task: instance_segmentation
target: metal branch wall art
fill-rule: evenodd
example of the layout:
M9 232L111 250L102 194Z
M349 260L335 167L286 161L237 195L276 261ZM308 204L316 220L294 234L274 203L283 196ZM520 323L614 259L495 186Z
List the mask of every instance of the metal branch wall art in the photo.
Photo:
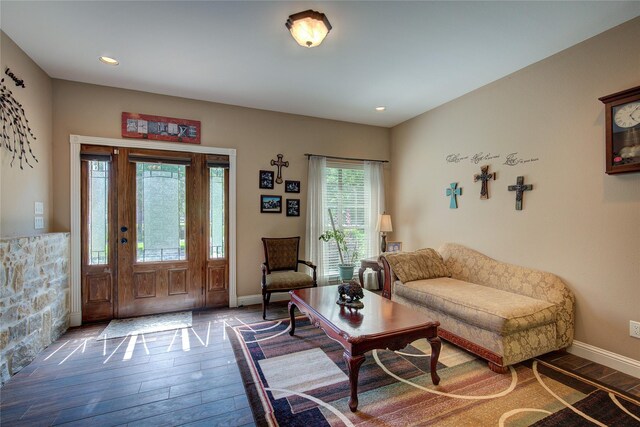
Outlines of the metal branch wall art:
M1 139L0 144L10 152L13 153L10 165L12 167L17 156L21 170L24 163L33 169L33 165L29 162L29 157L38 162L31 148L31 141L37 140L30 127L23 108L21 104L13 97L13 93L4 85L5 78L0 79L0 118L2 125ZM15 81L17 86L24 87L24 82L20 80L12 73L7 68L6 73Z

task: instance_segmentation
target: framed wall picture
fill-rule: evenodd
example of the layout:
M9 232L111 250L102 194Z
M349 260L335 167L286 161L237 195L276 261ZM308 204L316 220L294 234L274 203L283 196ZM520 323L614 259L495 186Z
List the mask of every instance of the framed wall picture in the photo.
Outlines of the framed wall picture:
M286 180L285 181L285 192L290 193L300 193L300 181Z
M390 242L387 242L386 252L401 252L402 250L402 242L392 241L388 241Z
M272 171L264 170L260 170L259 173L259 188L262 189L273 189L274 187L274 172Z
M606 173L612 174L635 172L640 172L640 86L599 98L605 105L605 111Z
M199 121L143 114L123 112L121 123L122 137L127 138L137 138L172 142L185 143L200 144L201 122Z
M286 216L295 217L299 217L300 215L300 199L286 199Z
M282 196L266 195L260 195L260 213L282 213Z

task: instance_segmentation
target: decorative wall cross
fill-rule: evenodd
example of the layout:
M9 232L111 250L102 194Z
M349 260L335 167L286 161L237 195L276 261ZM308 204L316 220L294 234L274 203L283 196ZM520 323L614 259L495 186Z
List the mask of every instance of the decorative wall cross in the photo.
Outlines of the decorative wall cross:
M516 210L522 210L522 204L524 191L529 191L533 190L533 185L524 185L524 176L517 176L517 185L509 185L508 188L509 191L516 191Z
M288 161L283 162L282 159L283 159L283 155L281 154L277 154L277 161L275 160L271 160L270 164L272 165L270 166L277 166L278 170L277 173L277 177L275 183L280 184L283 182L281 172L282 166L286 167L290 166Z
M457 200L456 195L461 195L462 191L461 192L461 188L457 188L457 183L451 183L449 188L446 189L446 195L451 197L450 198L450 209L457 209Z
M482 181L481 191L480 195L480 199L489 199L488 185L488 181L492 179L495 180L496 178L496 173L488 173L489 165L481 166L481 173L474 175L474 182Z

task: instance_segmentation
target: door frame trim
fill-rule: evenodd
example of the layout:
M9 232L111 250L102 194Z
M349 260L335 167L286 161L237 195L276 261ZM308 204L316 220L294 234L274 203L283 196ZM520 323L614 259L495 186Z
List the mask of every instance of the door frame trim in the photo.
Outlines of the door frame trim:
M236 268L237 263L236 254L236 207L236 182L237 168L236 149L228 148L221 148L191 144L161 143L142 140L109 138L77 135L71 134L69 139L70 143L70 188L71 240L70 255L70 326L78 326L82 325L81 282L81 172L80 149L82 144L91 145L149 149L164 151L177 151L193 153L229 155L229 160L229 300L229 307L237 307Z

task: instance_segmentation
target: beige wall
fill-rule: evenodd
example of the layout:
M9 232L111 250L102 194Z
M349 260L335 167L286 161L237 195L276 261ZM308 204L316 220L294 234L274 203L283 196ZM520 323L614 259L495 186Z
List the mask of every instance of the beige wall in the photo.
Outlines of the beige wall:
M0 236L7 237L40 234L50 231L50 220L52 209L52 144L51 140L52 128L52 81L7 35L0 31L0 71L5 79L4 85L12 92L15 99L22 104L29 123L36 138L31 147L38 161L37 163L30 159L33 169L25 165L22 171L16 156L13 167L10 166L12 155L3 147L0 151ZM41 230L34 230L34 201L42 201L44 205L44 217L45 227ZM17 87L11 79L3 73L9 67L12 72L25 82L25 88Z
M238 173L237 184L238 296L260 294L260 264L264 261L260 237L305 235L307 160L304 154L308 153L385 159L389 158L389 129L265 111L66 81L54 80L54 161L56 168L54 179L55 208L53 221L55 229L70 230L69 197L69 135L73 134L117 138L121 138L121 113L125 111L198 120L202 122L202 145L237 149ZM290 166L283 169L283 179L300 180L302 188L301 194L284 193L283 185L276 184L275 190L259 190L258 185L258 170L272 168L269 161L281 152ZM259 194L275 194L302 200L301 217L287 217L283 214L259 214ZM305 252L301 244L301 256Z
M459 242L497 259L556 273L566 281L577 297L576 339L640 361L640 340L629 337L629 319L640 321L640 173L612 176L604 173L604 107L598 97L640 85L640 46L633 41L640 40L640 22L638 18L406 122L392 129L392 211L394 219L394 238L403 241L406 248L437 247L445 241ZM472 181L482 164L490 164L498 179L490 183L490 200L479 200L480 184ZM535 188L524 195L524 211L515 211L515 194L506 190L520 174ZM468 159L455 164L444 161L448 154L472 155L480 152L501 156L475 165ZM458 182L463 191L458 210L451 210L444 189L452 182ZM511 167L503 164L506 155L515 152L522 158L540 158L536 161Z

